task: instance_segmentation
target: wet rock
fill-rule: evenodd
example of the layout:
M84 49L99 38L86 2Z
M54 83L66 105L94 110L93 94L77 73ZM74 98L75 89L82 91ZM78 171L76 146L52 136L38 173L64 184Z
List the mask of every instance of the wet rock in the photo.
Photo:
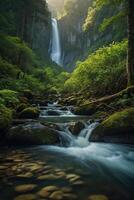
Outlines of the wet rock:
M58 177L52 174L48 175L43 175L38 177L37 179L40 180L54 180L58 179Z
M34 175L30 172L26 172L28 173L24 173L16 175L18 178L30 178Z
M75 178L79 178L79 176L75 174L70 174L66 175L66 178L69 179Z
M61 190L65 193L72 192L72 188L70 187L63 187Z
M36 195L32 194L27 194L23 195L20 195L13 199L16 200L36 200L36 198L37 200Z
M60 143L59 136L58 132L57 131L42 125L43 124L37 123L28 123L30 124L16 126L11 128L8 133L6 138L8 143L12 144L23 145L33 145L50 144L55 144Z
M72 134L77 135L79 134L81 130L85 128L85 126L83 122L79 121L77 122L73 123L75 124L70 125L69 129Z
M19 185L15 187L15 191L19 193L24 193L33 191L33 190L38 186L34 184L27 184L23 185Z
M45 198L49 197L50 193L51 192L46 191L46 189L44 188L42 189L38 192L38 194L39 196L43 198L44 197Z
M76 181L72 183L72 185L77 186L86 184L82 181Z
M92 195L88 197L88 200L108 200L108 197L104 195Z
M51 192L55 191L59 189L57 186L51 185L53 186L49 185L51 186L47 186L42 189L45 190L49 192Z
M64 195L65 194L61 191L56 191L52 193L49 198L51 199L58 200L62 200Z

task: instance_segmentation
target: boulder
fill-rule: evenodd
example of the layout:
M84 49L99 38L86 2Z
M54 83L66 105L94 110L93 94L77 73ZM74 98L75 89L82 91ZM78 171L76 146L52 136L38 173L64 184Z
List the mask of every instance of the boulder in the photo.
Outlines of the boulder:
M29 106L29 105L25 103L21 103L17 106L16 111L18 113L20 113L21 112Z
M11 128L8 133L6 138L8 143L10 144L21 145L39 145L48 144L46 145L56 144L60 142L59 140L59 136L58 131L56 131L48 127L44 126L38 122L34 122L32 123L21 125L16 126Z
M134 144L134 107L126 109L125 109L119 112L117 112L113 114L105 120L99 125L94 129L90 137L90 141L97 142L104 142L121 143L125 143Z
M27 108L26 108L20 112L19 117L21 119L37 119L39 117L40 111L35 107L29 107Z
M69 130L72 134L77 135L79 134L81 130L85 128L85 126L83 122L81 121L77 121L79 122L76 122L70 125Z

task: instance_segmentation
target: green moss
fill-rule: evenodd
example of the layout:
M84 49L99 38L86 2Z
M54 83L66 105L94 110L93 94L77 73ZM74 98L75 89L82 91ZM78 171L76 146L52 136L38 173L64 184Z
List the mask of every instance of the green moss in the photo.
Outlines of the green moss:
M118 112L112 115L106 120L102 123L103 126L108 127L114 127L112 128L121 127L128 127L133 125L134 127L134 108L128 108L130 109L126 109L120 112Z
M5 105L0 104L0 132L4 132L8 129L11 124L12 120L12 111L4 106Z
M0 103L1 103L8 107L17 107L15 106L19 103L18 94L16 91L4 89L5 90L0 90Z
M40 112L37 108L33 107L27 107L29 108L25 108L19 115L19 118L26 119L35 119L39 117L39 114Z
M16 110L17 113L20 113L21 112L29 106L29 105L25 103L20 103L22 104L19 104Z
M134 107L130 107L132 108L125 109L119 112L114 113L114 114L109 117L104 121L97 127L95 129L92 133L91 137L91 141L105 141L110 142L108 141L118 142L129 143L133 143L134 141Z

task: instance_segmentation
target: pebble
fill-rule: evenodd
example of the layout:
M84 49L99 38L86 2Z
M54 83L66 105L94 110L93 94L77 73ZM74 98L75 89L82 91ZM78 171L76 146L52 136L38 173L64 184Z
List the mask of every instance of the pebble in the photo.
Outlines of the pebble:
M16 175L17 177L22 178L30 178L34 175L30 172L26 172L28 173L20 174Z
M47 186L43 188L45 190L49 192L55 191L59 189L57 186Z
M38 193L38 195L41 197L46 197L44 198L49 197L50 193L51 192L46 191L46 189L45 188L41 189Z
M108 200L108 197L104 195L92 195L88 197L88 200Z
M58 179L58 177L54 175L50 174L51 175L44 175L37 177L37 180L47 180L45 179L49 180L53 180Z
M23 195L20 195L14 198L16 199L13 200L36 200L36 198L37 200L36 195L32 194L27 194Z
M30 192L34 190L37 186L38 185L32 184L27 184L23 185L19 185L15 187L15 191L21 193Z
M51 199L58 200L62 200L64 195L65 194L61 191L56 191L52 193L49 198Z

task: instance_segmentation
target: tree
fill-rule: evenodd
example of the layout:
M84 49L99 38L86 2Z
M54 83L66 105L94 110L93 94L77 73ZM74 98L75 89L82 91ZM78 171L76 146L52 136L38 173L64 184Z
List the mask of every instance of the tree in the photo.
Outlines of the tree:
M128 60L127 67L128 81L128 85L134 85L134 1L132 0L128 0Z
M127 0L129 1L123 0L94 0L92 5L89 9L88 15L85 21L84 28L84 30L87 30L92 24L96 14L98 10L99 10L104 6L110 4L113 6L121 6L121 9L117 15L109 19L104 19L105 24L105 28L109 25L117 20L117 18L121 17L126 14L128 18L128 48L127 65L127 70L128 82L128 86L133 85L134 85L134 11L134 1L132 0ZM104 28L104 22L102 27Z

